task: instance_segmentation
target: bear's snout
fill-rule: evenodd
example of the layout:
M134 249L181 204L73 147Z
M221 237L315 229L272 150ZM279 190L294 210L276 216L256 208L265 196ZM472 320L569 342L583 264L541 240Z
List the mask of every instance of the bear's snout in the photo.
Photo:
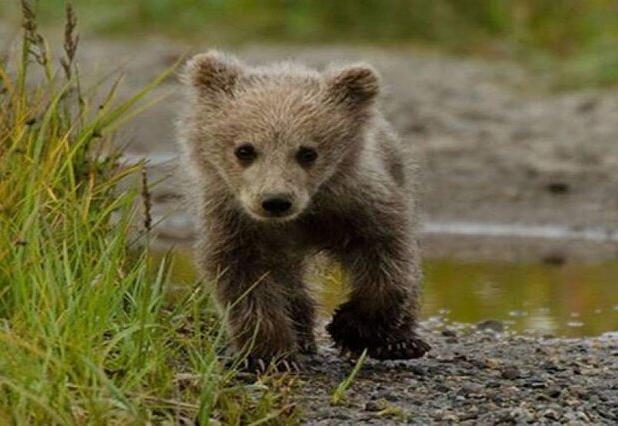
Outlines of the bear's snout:
M290 211L293 204L291 198L288 194L278 193L280 194L269 194L265 195L262 199L262 209L268 214L274 216L283 216L287 215Z

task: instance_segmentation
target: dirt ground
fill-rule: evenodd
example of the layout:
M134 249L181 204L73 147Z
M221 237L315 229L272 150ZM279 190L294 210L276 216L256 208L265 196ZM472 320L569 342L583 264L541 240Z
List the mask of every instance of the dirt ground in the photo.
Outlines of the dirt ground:
M256 64L278 60L295 59L320 67L332 62L370 62L381 71L385 85L383 104L389 117L414 150L421 168L421 203L424 222L439 223L462 222L562 227L567 230L593 230L598 234L613 234L613 239L596 238L593 242L578 238L547 239L523 236L503 239L475 235L462 237L448 232L426 232L422 241L429 256L473 258L490 257L532 260L554 257L594 260L617 258L618 249L618 88L555 94L547 91L549 76L536 74L513 63L456 58L407 48L274 46L255 45L232 50L247 62ZM122 68L126 74L124 92L135 90L184 55L207 49L207 45L189 47L164 40L150 40L146 42L102 42L95 40L87 43L90 49L82 53L81 64L98 75L115 68ZM164 100L146 112L124 132L131 153L164 159L174 155L174 119L182 100L177 79L171 77L155 92L168 95ZM170 240L184 240L191 235L190 224L177 206L177 182L172 178L158 187L159 211L163 221L159 231ZM173 162L165 167L152 167L154 179L169 172L173 175Z

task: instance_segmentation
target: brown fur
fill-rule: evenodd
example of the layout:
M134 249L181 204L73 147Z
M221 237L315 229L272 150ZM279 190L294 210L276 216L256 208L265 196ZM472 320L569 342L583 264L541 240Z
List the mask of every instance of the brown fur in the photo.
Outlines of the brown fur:
M339 307L327 329L341 350L358 354L367 348L370 356L382 359L421 357L429 348L415 333L418 308L418 290L421 277L418 246L414 234L414 209L409 160L405 158L405 149L378 110L379 78L371 67L360 64L319 73L296 64L282 64L254 69L215 51L195 56L188 64L185 78L189 88L187 107L179 126L184 162L191 178L190 198L194 203L198 229L197 258L207 278L215 284L219 305L229 308L229 330L238 350L250 346L253 360L314 352L314 305L302 280L307 259L317 252L325 252L347 270L353 290L350 301ZM261 202L267 194L282 194L293 203L288 216L275 218L265 216ZM235 148L249 142L258 152L252 164L243 164L235 155ZM301 165L295 156L301 146L314 148L319 156L312 165Z

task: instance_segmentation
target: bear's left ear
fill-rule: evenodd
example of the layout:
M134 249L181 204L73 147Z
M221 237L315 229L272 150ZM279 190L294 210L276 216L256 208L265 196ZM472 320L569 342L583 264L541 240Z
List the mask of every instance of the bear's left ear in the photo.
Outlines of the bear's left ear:
M378 74L373 68L367 65L362 64L360 65L354 65L341 69L327 77L328 93L329 100L343 105L352 109L363 108L372 104L379 93L379 88L380 84Z
M235 58L221 53L215 50L205 53L196 55L187 62L184 80L198 90L201 95L208 97L213 97L217 95L231 95L239 79L243 72L243 65Z

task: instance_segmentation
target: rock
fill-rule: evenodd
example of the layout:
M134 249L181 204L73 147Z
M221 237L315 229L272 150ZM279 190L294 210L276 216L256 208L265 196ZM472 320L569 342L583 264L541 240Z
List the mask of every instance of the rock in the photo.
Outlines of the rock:
M385 399L381 398L380 399L372 401L368 401L365 405L364 409L366 410L364 411L376 412L381 411L387 408L388 407L388 403Z
M564 368L551 361L548 361L542 365L542 368L546 371L550 373L554 373L562 371L564 371Z
M486 358L484 362L486 368L491 369L496 369L500 366L500 362L497 360L493 358Z
M512 380L516 379L520 377L520 372L518 368L514 366L508 366L502 369L502 376L503 378L508 380Z
M451 390L451 388L443 384L437 384L434 388L435 390L439 392L446 393L450 390Z
M462 421L474 420L478 418L478 413L473 411L470 411L459 416L459 420Z
M457 335L457 334L454 330L447 328L441 331L442 336L449 337L456 337Z
M501 321L495 320L493 320L489 319L491 320L486 320L481 322L477 324L477 329L483 331L491 331L500 333L504 331L504 325Z
M418 376L424 376L426 373L425 369L422 366L414 364L408 367L408 370Z
M520 406L509 411L509 418L517 422L523 422L527 423L532 422L535 420L534 414L529 410Z
M554 194L564 194L570 191L570 186L568 183L562 182L556 181L558 182L551 182L546 185L546 190L551 193Z
M562 389L561 388L556 386L551 386L553 387L549 387L547 391L547 395L552 398L556 398L560 397L562 393Z
M499 404L500 404L505 401L505 398L501 395L497 393L495 393L491 396L491 400L496 403Z
M578 411L574 412L564 413L563 417L566 421L566 423L573 424L590 424L591 422L590 418L585 412L581 411Z
M542 382L543 381L536 380L532 379L534 380L528 381L523 385L526 387L528 387L534 389L542 389L546 387L546 383Z
M455 423L459 421L459 417L454 414L450 413L446 413L441 416L440 420L447 422L455 422Z
M464 383L461 388L460 392L465 395L480 395L483 393L484 389L485 388L481 385L476 383Z
M556 410L552 409L548 409L543 412L543 416L546 418L548 418L554 420L559 420L561 416L559 414Z
M487 361L480 359L472 358L468 360L468 361L472 367L473 366L478 369L484 369L487 367L486 362Z

